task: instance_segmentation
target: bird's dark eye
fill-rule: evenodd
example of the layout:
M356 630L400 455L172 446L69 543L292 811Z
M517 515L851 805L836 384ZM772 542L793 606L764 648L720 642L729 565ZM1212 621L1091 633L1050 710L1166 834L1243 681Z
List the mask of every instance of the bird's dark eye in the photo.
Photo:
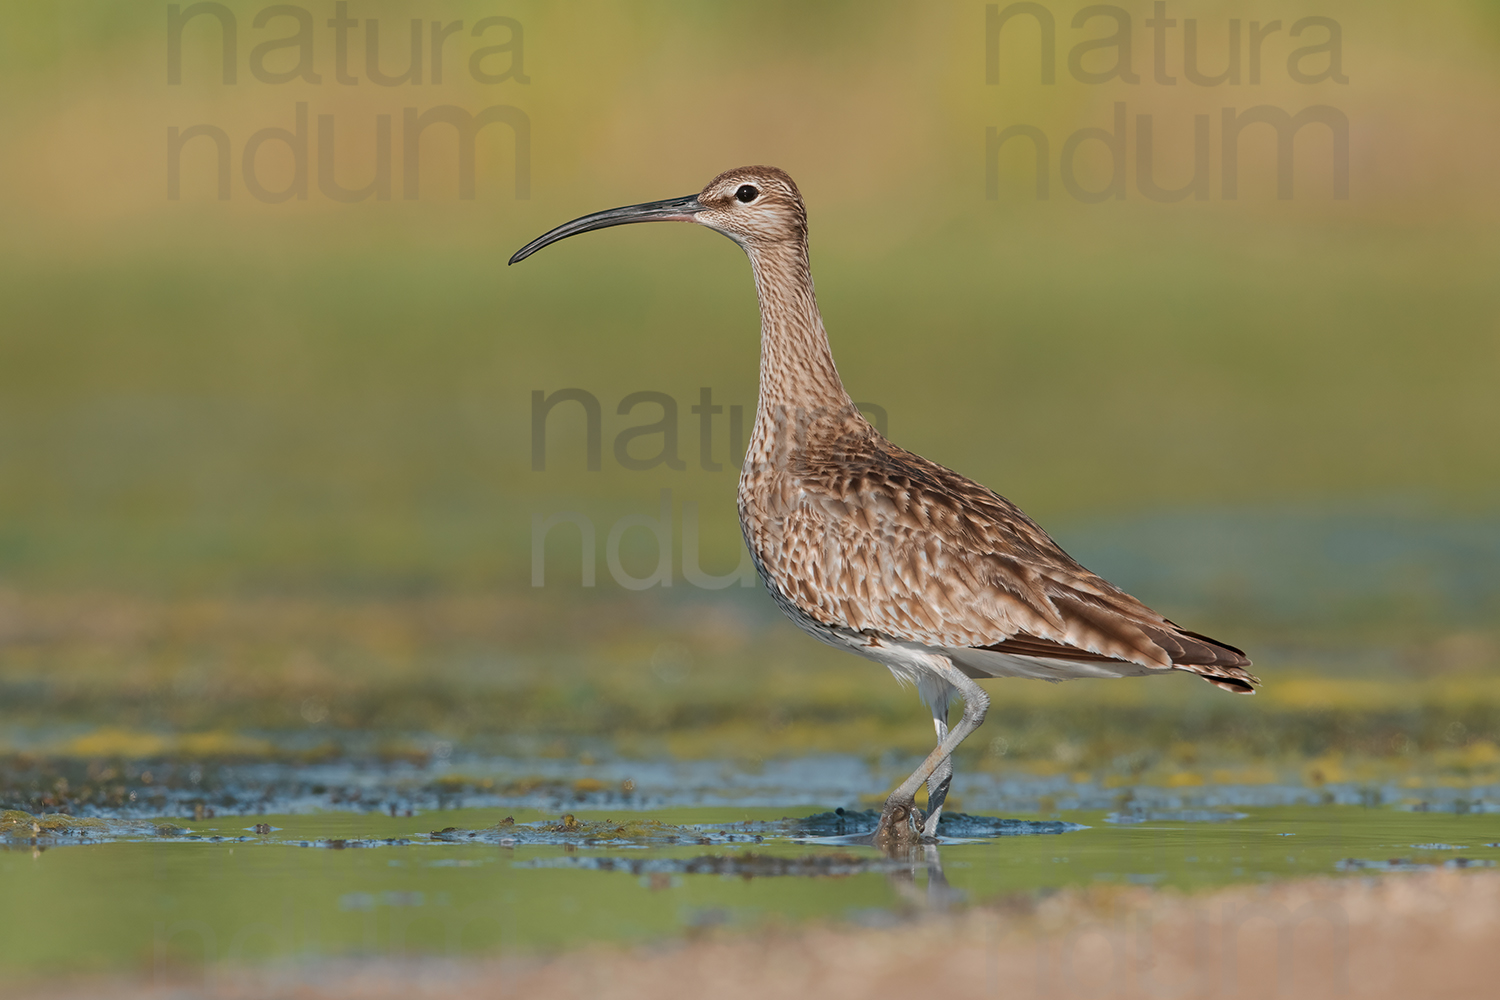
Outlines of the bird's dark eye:
M757 188L748 184L746 184L739 187L735 196L740 203L748 203L754 200L758 196L759 192Z

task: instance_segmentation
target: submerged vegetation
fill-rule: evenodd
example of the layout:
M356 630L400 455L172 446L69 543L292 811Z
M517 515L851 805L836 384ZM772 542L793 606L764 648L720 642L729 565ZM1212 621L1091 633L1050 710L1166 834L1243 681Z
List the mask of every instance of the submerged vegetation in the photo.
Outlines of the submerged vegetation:
M632 623L626 603L596 599L579 610L504 597L187 600L12 597L8 631L0 645L0 698L8 721L0 742L0 805L50 811L169 808L181 816L212 808L222 766L356 761L421 767L452 759L453 769L430 777L417 798L467 794L572 796L620 790L589 772L590 758L727 760L739 767L811 754L846 753L877 760L929 750L930 728L918 700L877 667L827 654L744 599L663 612L666 623ZM1108 785L1333 784L1356 779L1487 784L1500 778L1500 682L1485 667L1495 639L1474 631L1466 639L1469 661L1437 655L1453 642L1412 646L1409 654L1371 658L1357 672L1330 667L1305 648L1272 657L1262 694L1233 699L1186 676L1049 684L1015 680L994 682L990 719L960 755L963 768L1030 776L1064 775ZM578 773L561 778L465 776L460 760L472 754L579 762ZM357 788L330 794L332 804L359 802Z

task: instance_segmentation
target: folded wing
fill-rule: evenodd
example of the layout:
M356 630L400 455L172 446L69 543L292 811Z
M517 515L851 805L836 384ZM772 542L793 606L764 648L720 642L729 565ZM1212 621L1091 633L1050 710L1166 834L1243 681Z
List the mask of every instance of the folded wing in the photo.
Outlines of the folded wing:
M1252 664L1240 649L1182 628L1078 564L1018 508L993 491L876 437L867 448L844 449L827 468L808 464L796 469L787 489L768 496L768 507L746 522L770 582L805 615L828 625L943 649L970 676L1033 676L1056 680L1087 676L1128 676L1181 669L1235 693L1252 693L1259 680L1246 669Z

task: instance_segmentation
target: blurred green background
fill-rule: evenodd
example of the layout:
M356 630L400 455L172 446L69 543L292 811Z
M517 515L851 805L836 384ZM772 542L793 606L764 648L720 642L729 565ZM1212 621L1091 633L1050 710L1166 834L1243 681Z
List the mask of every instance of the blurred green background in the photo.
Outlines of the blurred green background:
M1183 74L1181 25L1168 33L1170 86L1154 82L1149 3L1132 3L1135 82L1080 83L1067 71L1069 49L1109 31L1108 18L1071 28L1079 4L1055 4L1058 82L1040 83L1034 22L1018 17L1000 33L997 83L987 84L984 3L351 3L350 16L380 21L384 72L406 68L409 21L465 23L446 43L444 82L432 83L428 26L421 85L377 86L365 76L365 27L350 34L350 86L336 82L332 3L308 3L317 83L256 80L251 50L296 28L290 16L254 28L260 5L227 2L238 23L237 83L222 83L218 24L204 13L184 29L181 84L168 84L165 5L7 3L0 53L0 496L0 746L34 754L159 753L187 734L267 732L335 748L351 732L533 738L560 753L605 736L625 751L737 755L923 746L926 714L881 671L801 637L757 588L699 589L681 571L684 504L698 505L703 570L728 574L740 558L729 406L753 413L757 356L755 296L744 256L718 235L685 226L626 227L564 243L513 269L505 258L537 233L588 211L692 192L730 166L772 162L795 176L808 202L819 296L841 371L855 399L885 408L892 439L1000 490L1083 561L1187 626L1248 647L1267 683L1265 698L1233 700L1173 683L996 688L1020 727L1044 706L1052 729L1017 745L1050 760L1057 739L1082 733L1100 763L1134 744L1167 754L1178 735L1261 756L1346 752L1386 758L1428 749L1493 768L1500 668L1500 238L1500 7L1493 3L1171 2L1169 16L1198 20L1202 71L1226 67L1229 20L1283 23L1263 44L1262 82L1199 87ZM1222 197L1221 109L1334 107L1349 119L1349 198L1333 199L1334 144L1321 124L1297 136L1294 197L1278 199L1274 134L1259 125L1241 139L1238 199ZM475 198L462 199L453 130L435 125L422 140L419 198L404 198L403 113L442 105L520 108L530 125L529 198L516 198L518 152L505 124L478 133ZM1059 152L1076 129L1111 127L1116 101L1127 105L1126 197L1085 205L1059 183ZM294 127L299 101L308 111L307 197L266 204L246 189L241 156L257 129ZM682 468L624 469L613 450L620 431L657 420L654 403L620 416L619 401L644 390L675 399ZM1192 118L1210 116L1210 197L1163 204L1138 191L1136 114L1154 116L1156 180L1183 185L1193 164ZM377 115L392 117L393 197L341 204L320 192L318 120L333 117L338 182L357 189L374 177ZM546 470L532 468L532 392L588 391L601 404L602 468L588 471L581 408L561 403L547 424ZM630 590L616 580L651 573L658 549L647 529L625 531L613 574L605 548L620 518L655 515L670 490L673 587ZM1327 31L1287 32L1308 14L1337 20L1345 82L1292 80L1287 56ZM1025 140L1004 146L988 199L985 129L1031 124L1050 138L1051 197L1039 201ZM186 143L179 199L168 198L167 129L214 124L229 138L230 198L218 199L213 140ZM546 535L545 586L533 587L533 518L576 512L595 526L596 586L581 586L579 531L564 524ZM287 145L263 145L256 175L274 192L295 179ZM1079 182L1096 191L1111 177L1102 142L1078 149ZM710 472L701 465L697 401L706 386L717 403ZM518 48L483 63L504 82L476 82L468 57L508 38ZM294 50L264 54L267 71L291 70ZM638 460L663 446L660 434L630 445Z

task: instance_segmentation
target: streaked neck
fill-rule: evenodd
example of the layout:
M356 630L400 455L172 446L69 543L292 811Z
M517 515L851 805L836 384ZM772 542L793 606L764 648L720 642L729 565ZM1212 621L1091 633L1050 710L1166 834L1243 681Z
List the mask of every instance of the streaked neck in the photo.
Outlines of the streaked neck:
M756 281L761 319L761 349L758 420L766 419L770 409L789 411L843 411L851 402L839 378L816 302L805 245L776 245L748 251Z

